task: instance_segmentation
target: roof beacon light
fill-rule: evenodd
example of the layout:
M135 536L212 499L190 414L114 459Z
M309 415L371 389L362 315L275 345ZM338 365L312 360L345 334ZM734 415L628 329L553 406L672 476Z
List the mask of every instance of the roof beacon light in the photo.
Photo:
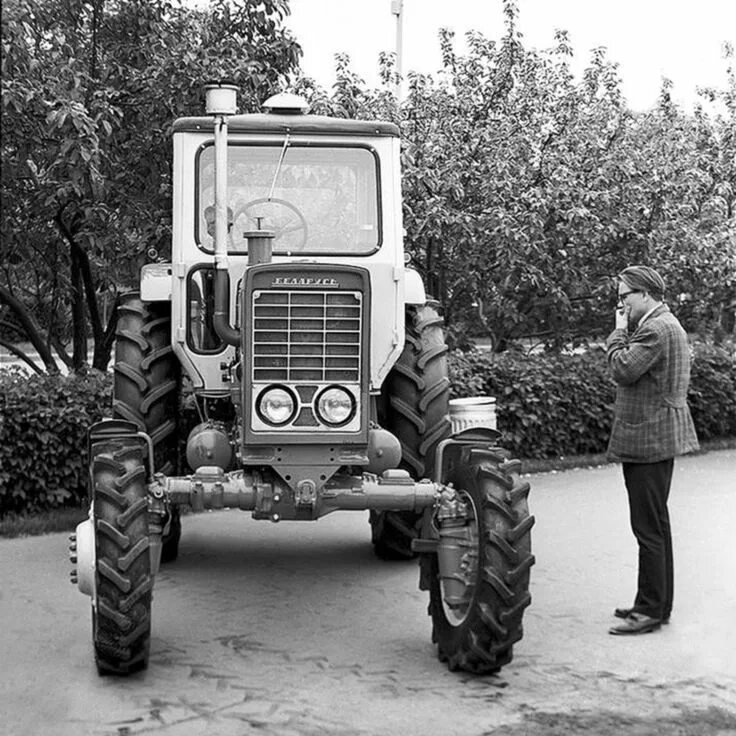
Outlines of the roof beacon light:
M263 108L270 114L295 115L307 114L309 108L309 104L305 99L297 95L289 93L279 93L268 98L263 104Z
M238 87L232 83L224 82L210 82L205 85L206 107L207 114L212 115L234 115L237 110L237 93Z

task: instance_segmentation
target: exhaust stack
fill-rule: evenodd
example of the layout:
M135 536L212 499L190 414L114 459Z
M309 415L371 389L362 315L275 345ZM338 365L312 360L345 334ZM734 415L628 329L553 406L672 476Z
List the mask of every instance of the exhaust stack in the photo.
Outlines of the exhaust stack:
M215 271L215 278L214 282L215 298L213 325L216 332L225 343L236 346L240 346L240 334L230 323L229 265L227 251L228 224L227 219L227 150L228 118L237 112L237 86L228 82L209 82L205 86L206 110L214 119L215 167L215 245L214 249Z

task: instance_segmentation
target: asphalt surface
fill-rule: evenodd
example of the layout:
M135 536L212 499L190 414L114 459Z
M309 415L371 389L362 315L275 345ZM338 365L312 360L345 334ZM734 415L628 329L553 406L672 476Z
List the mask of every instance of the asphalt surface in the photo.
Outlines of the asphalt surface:
M631 532L619 466L531 476L530 508L538 520L533 532L532 604L525 614L525 636L515 647L514 660L498 676L477 677L450 672L437 660L430 633L426 594L417 589L418 573L415 563L384 563L372 557L366 513L341 512L314 523L254 522L247 513L235 511L186 516L179 560L161 571L155 589L151 662L148 670L127 679L99 678L93 663L89 602L69 582L65 534L0 542L0 734L11 736L128 736L134 734L232 736L358 736L393 734L451 736L547 734L736 735L736 450L677 459L670 505L675 549L675 603L671 624L654 633L628 638L609 636L613 607L631 603L636 575L636 548Z

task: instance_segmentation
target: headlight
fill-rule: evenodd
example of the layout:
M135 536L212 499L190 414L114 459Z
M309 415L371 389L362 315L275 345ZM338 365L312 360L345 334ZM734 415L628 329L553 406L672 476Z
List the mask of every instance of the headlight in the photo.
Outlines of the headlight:
M316 408L319 418L327 424L335 426L344 424L352 418L355 412L356 407L354 398L346 389L336 386L332 386L327 388L318 395L316 402Z
M258 398L257 403L257 410L260 417L267 423L278 426L288 423L294 416L296 412L296 401L293 394L285 388L277 387L272 387L263 391Z

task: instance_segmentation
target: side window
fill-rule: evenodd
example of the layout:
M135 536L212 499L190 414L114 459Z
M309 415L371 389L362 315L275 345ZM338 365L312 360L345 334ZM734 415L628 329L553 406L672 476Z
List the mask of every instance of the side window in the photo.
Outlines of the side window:
M215 353L220 352L224 349L225 345L215 331L213 323L214 311L214 282L215 270L211 265L194 268L189 274L187 284L187 299L188 309L187 332L187 344L193 351L203 353Z

